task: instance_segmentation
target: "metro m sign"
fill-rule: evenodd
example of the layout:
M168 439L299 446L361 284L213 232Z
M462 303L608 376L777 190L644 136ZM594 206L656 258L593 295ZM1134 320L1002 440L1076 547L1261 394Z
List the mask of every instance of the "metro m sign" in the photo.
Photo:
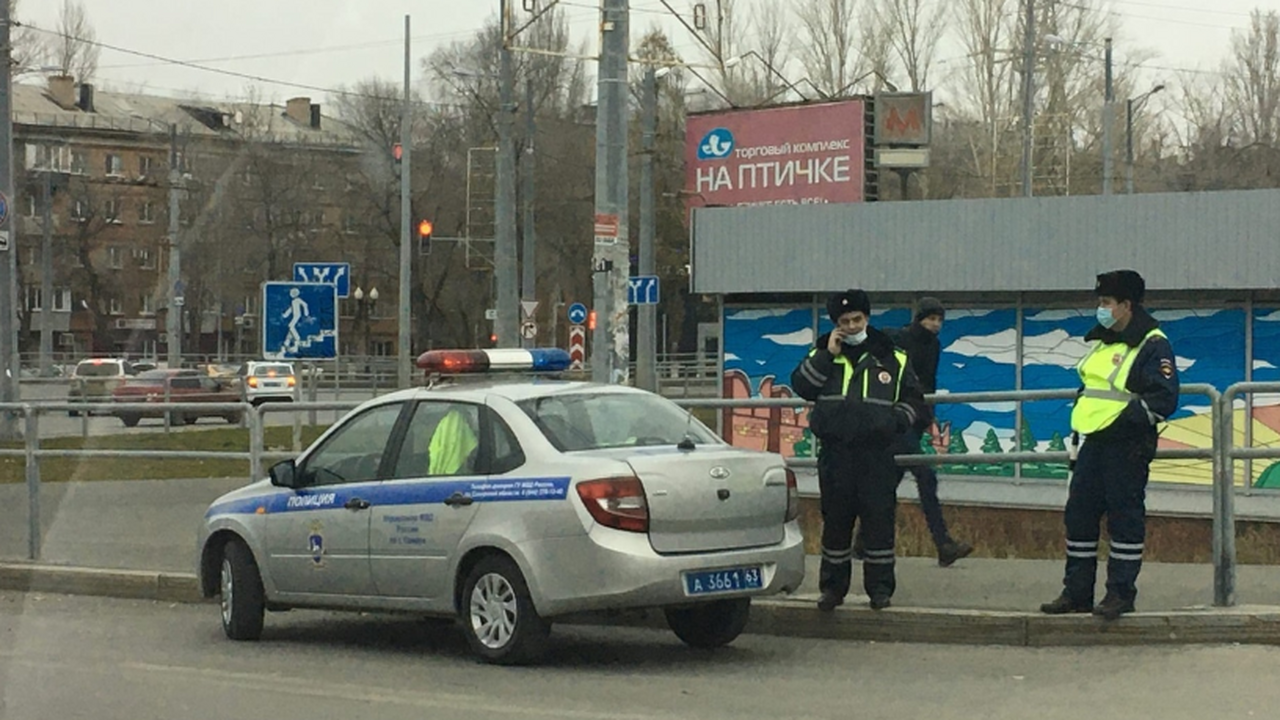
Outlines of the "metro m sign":
M877 146L922 146L929 145L931 141L931 116L932 104L930 91L922 93L884 93L875 95L875 132L874 141Z

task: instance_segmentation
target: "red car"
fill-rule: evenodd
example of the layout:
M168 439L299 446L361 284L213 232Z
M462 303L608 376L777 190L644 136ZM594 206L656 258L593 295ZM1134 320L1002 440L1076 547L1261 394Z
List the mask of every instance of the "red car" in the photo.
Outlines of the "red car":
M240 401L239 394L226 383L195 369L158 369L143 372L129 379L113 390L113 400L117 402L140 403L156 403L157 407L152 411L118 410L112 413L128 427L135 427L142 418L163 418L165 412L161 405L166 401L166 385L168 389L168 401L178 403L232 403ZM171 424L193 424L201 417L220 417L233 424L241 423L242 411L211 410L205 411L195 410L172 411Z

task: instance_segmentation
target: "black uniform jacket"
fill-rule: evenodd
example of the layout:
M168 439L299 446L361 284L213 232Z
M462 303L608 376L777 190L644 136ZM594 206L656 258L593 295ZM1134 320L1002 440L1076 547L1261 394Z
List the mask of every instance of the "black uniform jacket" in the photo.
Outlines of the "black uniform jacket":
M927 413L920 384L910 366L902 367L895 352L895 344L886 334L868 326L868 339L856 346L843 346L841 353L853 363L852 367L839 362L827 349L829 334L819 336L812 351L791 374L791 385L798 395L816 403L810 418L810 429L822 442L879 443L887 447L894 437L919 423ZM846 395L843 391L845 370L853 370Z
M1092 436L1099 439L1154 435L1156 423L1165 421L1177 408L1180 388L1176 359L1169 339L1154 336L1142 344L1143 339L1150 331L1159 327L1159 323L1143 307L1136 307L1132 318L1123 331L1118 332L1096 325L1085 337L1086 342L1100 340L1106 344L1121 342L1131 347L1142 346L1132 366L1124 386L1126 390L1137 395L1113 424Z

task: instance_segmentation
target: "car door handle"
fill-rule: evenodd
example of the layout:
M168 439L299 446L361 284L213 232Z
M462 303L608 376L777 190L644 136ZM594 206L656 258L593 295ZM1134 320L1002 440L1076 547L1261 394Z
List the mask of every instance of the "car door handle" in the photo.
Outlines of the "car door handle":
M445 504L453 507L468 506L474 502L473 498L460 492L455 492L444 501Z
M347 500L343 507L350 510L362 510L367 509L372 506L370 502L357 497L350 498L352 499Z

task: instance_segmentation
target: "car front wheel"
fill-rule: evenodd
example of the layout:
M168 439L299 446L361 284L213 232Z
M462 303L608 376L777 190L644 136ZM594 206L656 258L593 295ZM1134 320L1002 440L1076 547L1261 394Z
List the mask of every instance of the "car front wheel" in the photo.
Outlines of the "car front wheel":
M220 577L220 606L223 629L228 638L235 640L257 640L260 636L264 625L265 595L258 567L249 548L240 540L232 540L225 544Z
M483 559L468 573L460 605L460 620L471 649L484 661L497 664L523 664L537 659L545 650L551 624L540 617L535 609L525 580L516 564L505 556L492 556Z
M125 426L131 428L137 426L140 420L140 416L135 414L129 414L127 413L119 415L120 419Z
M671 630L687 645L698 648L716 648L729 644L743 632L749 619L750 607L750 598L733 598L686 607L665 609L666 619Z

